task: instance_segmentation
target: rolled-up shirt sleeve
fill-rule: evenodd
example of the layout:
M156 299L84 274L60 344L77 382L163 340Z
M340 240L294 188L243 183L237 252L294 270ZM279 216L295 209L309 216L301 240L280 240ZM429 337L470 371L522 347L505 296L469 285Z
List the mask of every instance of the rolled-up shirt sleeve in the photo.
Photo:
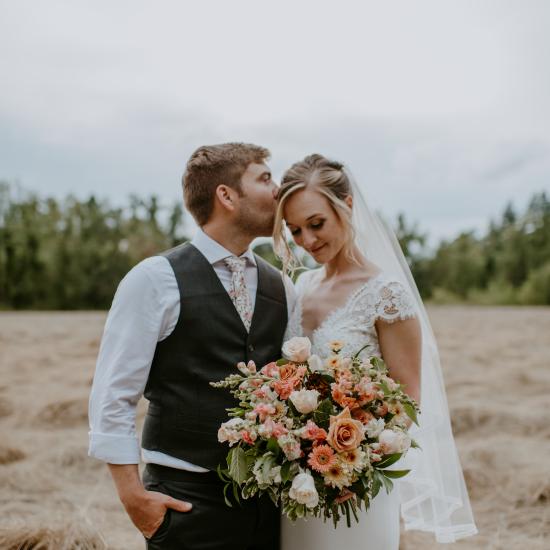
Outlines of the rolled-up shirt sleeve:
M89 403L89 455L112 464L137 464L140 460L140 448L135 425L137 403L143 395L157 343L165 338L172 332L179 316L179 295L173 271L164 257L154 257L143 261L132 269L120 283L107 318L101 343Z

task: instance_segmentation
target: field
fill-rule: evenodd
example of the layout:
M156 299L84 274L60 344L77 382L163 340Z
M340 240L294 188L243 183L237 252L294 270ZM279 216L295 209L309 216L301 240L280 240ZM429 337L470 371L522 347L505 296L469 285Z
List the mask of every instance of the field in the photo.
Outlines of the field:
M0 549L17 549L27 540L30 548L106 548L128 550L144 548L143 541L123 511L105 465L87 457L87 401L105 316L103 312L57 313L20 313L0 312ZM550 308L518 308L434 306L429 311L440 347L454 430L480 534L452 546L458 549L540 550L550 547L550 323ZM408 550L437 548L430 535L408 532L403 534L401 548ZM140 406L140 421L144 407Z

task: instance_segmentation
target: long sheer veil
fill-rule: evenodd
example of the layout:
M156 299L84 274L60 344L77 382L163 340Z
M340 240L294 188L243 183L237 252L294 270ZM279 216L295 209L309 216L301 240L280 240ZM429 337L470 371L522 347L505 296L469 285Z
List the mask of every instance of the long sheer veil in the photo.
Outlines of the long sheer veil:
M401 513L406 530L419 530L433 532L438 542L452 542L477 533L466 487L452 432L447 401L437 346L430 322L407 262L392 230L367 205L364 192L346 167L345 171L352 185L353 197L353 225L356 232L356 243L365 257L402 283L410 292L416 302L422 333L421 404L421 413L419 417L419 426L413 425L409 431L422 449L411 449L399 464L404 468L411 468L411 472L400 480Z

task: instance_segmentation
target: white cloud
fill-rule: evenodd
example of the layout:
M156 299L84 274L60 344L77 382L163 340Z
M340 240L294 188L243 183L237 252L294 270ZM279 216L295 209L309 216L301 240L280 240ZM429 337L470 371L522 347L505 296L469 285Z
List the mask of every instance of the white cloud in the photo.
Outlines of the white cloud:
M370 197L391 215L402 210L435 235L448 235L460 228L480 227L510 199L522 204L533 191L550 187L550 74L548 70L550 6L542 1L441 2L437 0L406 2L313 1L266 3L238 0L231 2L122 1L107 3L20 1L3 5L0 26L0 69L5 77L0 92L0 146L4 155L0 177L20 179L27 186L60 195L72 190L81 195L95 192L119 202L130 192L159 194L168 201L180 196L179 180L187 156L201 143L229 140L253 140L271 147L275 172L280 174L287 164L315 150L345 161L368 184Z

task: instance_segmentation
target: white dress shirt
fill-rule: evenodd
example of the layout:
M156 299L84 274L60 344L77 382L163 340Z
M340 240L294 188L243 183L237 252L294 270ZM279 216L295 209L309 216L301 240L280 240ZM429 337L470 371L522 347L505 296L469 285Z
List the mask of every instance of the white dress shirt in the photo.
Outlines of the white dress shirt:
M154 256L139 263L126 275L119 285L107 318L101 343L89 403L89 455L112 464L138 464L140 457L140 449L135 426L137 404L142 396L149 374L157 343L169 337L178 322L180 307L180 294L174 273L167 259L161 256ZM199 229L191 242L211 264L225 289L229 290L232 277L231 272L223 260L234 255ZM157 451L141 449L141 458L146 463L152 463L190 471L203 472L208 470L191 463ZM246 258L245 278L252 305L254 308L258 283L257 264L250 247L241 257ZM286 277L284 281L289 316L295 304L295 292L291 281Z

